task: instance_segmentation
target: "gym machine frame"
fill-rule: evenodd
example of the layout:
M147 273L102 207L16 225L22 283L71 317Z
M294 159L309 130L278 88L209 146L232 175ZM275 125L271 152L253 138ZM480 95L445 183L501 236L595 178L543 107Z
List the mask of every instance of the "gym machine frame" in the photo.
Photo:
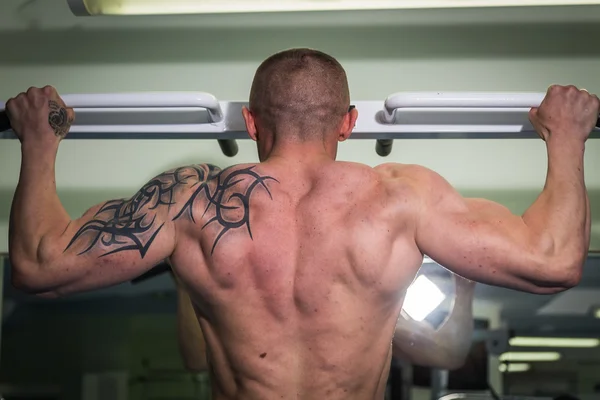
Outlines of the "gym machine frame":
M529 109L540 105L545 93L431 92L405 92L391 95L384 102L374 101L358 101L352 104L360 113L352 138L376 140L376 153L383 157L391 154L394 139L478 139L533 138L538 137L528 119ZM241 110L247 102L220 101L212 94L201 92L144 92L138 93L94 94L67 94L62 97L67 106L76 109L76 120L67 139L217 139L224 155L234 157L238 152L237 139L248 139ZM5 139L15 138L4 110L5 104L0 102L0 138ZM600 117L591 138L600 138Z

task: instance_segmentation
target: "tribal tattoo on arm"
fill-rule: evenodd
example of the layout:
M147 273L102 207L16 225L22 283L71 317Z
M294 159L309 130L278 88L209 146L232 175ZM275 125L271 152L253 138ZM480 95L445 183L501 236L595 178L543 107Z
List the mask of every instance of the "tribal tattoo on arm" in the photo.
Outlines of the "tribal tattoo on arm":
M242 168L232 167L222 170L213 165L193 165L180 168L160 174L145 185L130 199L113 200L104 203L91 219L85 222L72 238L65 251L77 245L80 249L78 256L99 250L101 257L123 252L134 251L143 259L159 235L166 223L188 218L191 222L196 223L197 204L202 204L203 213L200 217L205 223L201 226L202 230L210 226L217 228L211 252L212 254L222 238L230 231L245 227L251 240L252 234L250 223L250 201L257 188L263 188L272 200L273 198L266 182L270 181L278 182L275 178L258 174L253 167Z

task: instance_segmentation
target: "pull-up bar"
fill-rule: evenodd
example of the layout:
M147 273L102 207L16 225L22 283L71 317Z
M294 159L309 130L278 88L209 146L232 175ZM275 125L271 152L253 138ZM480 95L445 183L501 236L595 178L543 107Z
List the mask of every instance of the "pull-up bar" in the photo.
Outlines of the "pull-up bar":
M384 102L372 101L361 101L354 103L360 114L353 135L355 139L377 139L376 151L381 157L391 154L394 139L509 138L531 138L537 136L528 119L529 108L540 106L545 94L541 93L431 92L410 92L391 95ZM67 139L217 139L224 154L231 157L238 153L236 139L248 138L240 109L248 103L220 101L212 94L201 92L154 92L150 93L83 94L64 95L63 99L68 106L75 109L77 118ZM4 111L4 104L0 102L0 138L14 138ZM599 137L600 130L596 130L591 137ZM597 125L600 128L600 118Z

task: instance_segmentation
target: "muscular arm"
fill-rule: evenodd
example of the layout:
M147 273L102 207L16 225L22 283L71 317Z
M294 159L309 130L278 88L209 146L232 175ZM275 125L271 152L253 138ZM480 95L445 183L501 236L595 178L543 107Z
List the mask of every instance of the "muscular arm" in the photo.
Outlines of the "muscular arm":
M11 211L9 242L13 282L17 287L30 292L51 297L103 287L127 281L140 275L171 255L175 247L177 231L174 221L186 206L191 187L202 188L213 171L207 166L194 166L181 168L163 173L149 181L132 198L112 200L93 207L80 218L71 220L61 203L56 192L54 165L56 150L50 152L35 148L28 148L24 143L21 173Z
M473 321L472 308L474 288L474 283L455 275L454 279L455 285L455 297L451 312L443 323L437 330L425 322L420 322L413 320L407 315L401 315L397 325L393 343L393 356L409 361L413 364L422 366L452 370L459 368L463 365L471 347L472 341Z
M598 112L598 99L570 87L551 89L539 109L532 110L532 121L546 142L548 155L548 167L546 183L540 196L522 216L514 215L501 205L485 200L463 198L439 175L421 168L407 167L422 201L416 228L416 242L421 251L449 269L472 280L534 293L555 293L577 285L581 278L583 264L588 250L590 238L590 211L583 170L585 140L593 128Z

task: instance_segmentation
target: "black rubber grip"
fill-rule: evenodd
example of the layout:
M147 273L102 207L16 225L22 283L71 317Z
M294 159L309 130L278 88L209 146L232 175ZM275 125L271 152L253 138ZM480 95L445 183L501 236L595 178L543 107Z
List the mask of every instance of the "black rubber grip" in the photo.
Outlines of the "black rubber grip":
M11 129L10 121L6 112L4 111L0 111L0 132L2 132L7 131Z
M224 155L228 157L235 157L238 153L239 149L236 141L232 139L221 139L223 140L218 140L219 145Z
M376 143L376 153L381 157L386 157L390 155L392 151L393 147L393 139L378 139Z
M600 116L597 121L596 126L598 128L600 128Z

